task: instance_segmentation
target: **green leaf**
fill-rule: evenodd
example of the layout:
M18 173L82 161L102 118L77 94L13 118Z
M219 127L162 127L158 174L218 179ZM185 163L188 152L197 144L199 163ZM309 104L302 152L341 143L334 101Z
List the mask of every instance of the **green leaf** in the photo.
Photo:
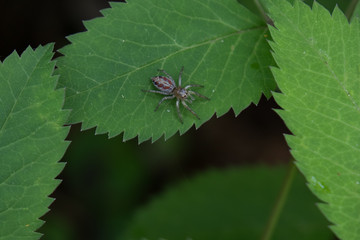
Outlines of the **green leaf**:
M51 44L46 46L37 48L34 52L30 47L19 57L14 51L0 66L0 203L0 239L38 239L41 234L33 232L40 227L43 222L38 219L48 211L48 206L53 200L48 197L60 182L54 179L60 172L65 165L58 162L66 150L68 143L63 142L69 129L62 127L68 116L67 111L61 110L63 104L64 94L64 89L55 90L57 77L52 76L55 63L50 61L53 55Z
M73 43L60 50L65 56L59 59L60 86L66 87L65 109L72 109L69 123L83 122L82 128L86 129L97 126L97 134L109 132L110 138L123 132L125 141L138 135L139 142L152 138L154 142L164 134L166 140L178 131L183 134L195 123L197 129L215 113L220 117L232 107L237 114L252 102L257 103L263 92L268 98L275 85L268 67L273 62L266 39L268 30L264 22L233 0L210 0L206 1L194 0L177 1L159 0L136 1L130 0L126 3L111 3L112 8L103 11L103 17L85 23L88 32L73 35L68 39ZM199 98L191 106L202 120L197 120L191 113L181 106L181 110L185 124L181 124L178 118L174 99L165 101L155 113L155 108L164 95L142 92L141 90L155 89L149 78L159 74L158 69L165 69L176 81L182 65L185 67L182 85L193 84L202 84L205 88L193 89L210 98L210 101Z
M174 188L155 199L147 206L137 213L133 221L128 228L127 235L121 239L135 240L142 239L154 240L161 239L181 240L186 239L206 240L219 239L233 240L242 239L260 239L265 227L277 197L278 192L285 176L285 168L281 167L276 168L258 167L258 168L218 170L213 170L205 172L193 179L184 181ZM283 213L280 217L277 230L274 235L277 240L300 239L315 240L330 239L331 233L326 227L327 222L316 209L314 203L315 197L307 190L301 175L297 174L294 180L293 186Z
M325 204L319 205L326 217L334 224L331 228L341 239L360 239L360 106L360 32L359 23L356 18L350 25L340 10L336 7L331 17L328 11L315 2L312 11L308 6L296 0L294 6L282 1L277 1L270 9L271 16L274 20L276 26L270 30L274 41L271 45L274 51L274 57L280 69L274 68L273 72L282 94L275 94L276 100L284 110L279 113L295 136L287 136L287 140L300 170L304 173L311 189Z

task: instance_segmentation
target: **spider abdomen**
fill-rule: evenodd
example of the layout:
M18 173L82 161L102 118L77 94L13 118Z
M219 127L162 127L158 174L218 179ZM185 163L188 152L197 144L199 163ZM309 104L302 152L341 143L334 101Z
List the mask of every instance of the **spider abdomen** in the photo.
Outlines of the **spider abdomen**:
M152 77L151 79L155 87L162 91L170 93L171 92L172 92L175 87L175 84L173 80L169 78L162 76L155 76L157 77Z

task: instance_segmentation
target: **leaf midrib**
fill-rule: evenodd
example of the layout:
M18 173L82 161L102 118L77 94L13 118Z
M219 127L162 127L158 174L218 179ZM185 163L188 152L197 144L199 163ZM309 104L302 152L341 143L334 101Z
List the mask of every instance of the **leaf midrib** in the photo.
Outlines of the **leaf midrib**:
M347 89L342 83L339 78L326 62L316 49L312 46L307 39L300 30L297 26L288 16L289 15L285 15L284 12L281 12L283 17L288 20L289 25L292 26L292 29L295 29L298 34L303 38L303 41L307 43L309 49L315 53L322 61L325 65L329 72L333 77L335 81L336 81L346 94L350 101L354 107L356 111L360 112L360 107L353 98L350 93Z
M158 62L160 62L168 58L180 53L194 48L203 46L207 44L211 44L215 42L229 38L235 35L257 30L261 29L265 29L268 27L264 26L260 26L262 27L257 27L244 30L240 30L223 36L214 38L188 47L185 47L174 52L168 55L155 60L148 63L144 64L133 70L129 71L117 76L116 78L110 79L99 84L95 86L89 88L83 91L77 91L67 86L67 88L77 93L74 94L66 97L68 100L72 98L77 97L78 94L82 94L93 90L106 84L110 83L128 75L130 75L142 69L152 65ZM78 69L72 68L69 65L65 67L70 68L75 71L79 73L89 79L91 79L79 71ZM96 80L92 79L92 81L97 82Z
M6 126L7 123L10 118L10 115L12 115L13 111L17 105L18 103L18 101L22 94L24 90L25 89L27 88L30 80L33 74L39 65L41 61L41 60L45 54L44 52L39 58L36 58L36 54L35 56L36 60L38 60L36 64L33 68L30 74L28 74L21 63L21 58L19 58L18 64L21 68L27 77L26 83L23 86L23 87L17 96L14 97L16 97L12 107L7 115L5 120L1 127L0 128L0 134Z

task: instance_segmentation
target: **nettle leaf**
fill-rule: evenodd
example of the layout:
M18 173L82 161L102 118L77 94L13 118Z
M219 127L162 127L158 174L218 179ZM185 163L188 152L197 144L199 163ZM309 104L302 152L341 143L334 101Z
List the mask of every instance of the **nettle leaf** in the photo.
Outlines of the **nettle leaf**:
M320 5L315 2L312 10L306 5L296 0L294 6L284 1L277 1L270 9L271 16L274 20L276 26L270 30L274 41L271 45L275 53L274 57L280 69L274 68L273 72L282 94L275 94L276 100L284 110L279 113L295 136L286 136L300 170L304 173L311 189L318 197L326 203L319 205L326 217L336 225L330 226L341 239L360 239L360 101L360 28L357 18L350 24L340 10L336 7L332 15Z
M112 8L103 11L103 17L85 23L88 32L73 35L68 39L73 43L60 50L65 56L58 60L60 78L60 86L66 86L66 94L65 109L72 109L69 123L83 122L82 128L86 129L97 126L97 133L109 133L110 138L123 132L125 141L138 135L139 142L152 138L154 142L164 134L166 139L173 135L179 130L181 135L194 124L198 127L209 119L216 112L219 117L232 107L237 114L252 102L257 103L262 93L269 97L270 91L275 85L268 67L273 62L266 39L268 31L264 22L233 0L219 1L215 0L201 1L188 0L182 1L154 0L140 1L129 0L128 3L111 3ZM200 84L206 87L194 90L210 98L210 101L199 98L190 105L200 117L198 121L191 113L181 106L181 111L184 118L184 125L179 121L174 100L166 100L155 113L155 108L164 95L142 92L141 90L155 89L149 78L160 74L156 69L164 69L177 81L181 66L185 67L182 80L184 86L188 84Z
M192 179L183 182L151 201L149 205L138 211L128 228L124 236L118 239L134 240L139 239L147 239L151 240L164 239L181 240L185 239L212 240L224 239L228 240L237 239L269 239L262 236L265 230L283 180L286 172L284 167L269 168L265 167L258 168L217 170L210 170ZM331 239L331 233L326 227L328 223L316 208L314 204L315 198L304 185L304 179L298 173L292 185L288 200L280 217L273 239L315 240L326 239Z
M53 55L51 44L44 47L38 47L34 52L30 47L19 57L14 51L0 66L0 234L0 239L38 239L41 234L33 232L40 227L43 222L38 219L48 211L48 207L53 200L48 197L59 184L59 180L54 179L60 172L65 165L58 162L66 150L68 143L64 142L69 128L62 127L68 116L67 111L62 110L64 95L64 89L54 90L56 85L57 77L52 76L55 63L50 61Z

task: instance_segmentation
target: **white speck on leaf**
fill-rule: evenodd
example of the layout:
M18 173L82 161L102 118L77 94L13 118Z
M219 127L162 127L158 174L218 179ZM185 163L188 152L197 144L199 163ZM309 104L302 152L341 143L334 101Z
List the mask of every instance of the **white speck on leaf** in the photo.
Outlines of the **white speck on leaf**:
M321 182L319 182L313 175L311 179L314 184L317 185L323 189L324 189L324 187Z

